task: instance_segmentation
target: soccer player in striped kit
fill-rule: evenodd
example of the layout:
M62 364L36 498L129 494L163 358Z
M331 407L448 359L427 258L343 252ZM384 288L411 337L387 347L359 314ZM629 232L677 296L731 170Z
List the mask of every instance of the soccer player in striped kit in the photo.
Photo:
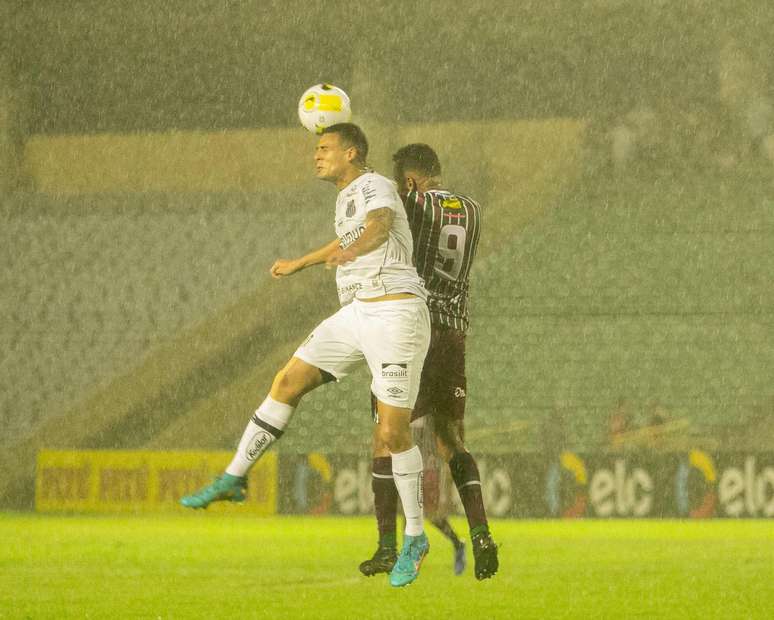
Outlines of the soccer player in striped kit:
M499 566L497 548L489 532L476 460L464 447L464 414L467 388L465 370L465 337L469 322L468 300L469 276L480 234L481 212L479 204L471 198L444 189L441 184L441 166L435 151L427 144L408 144L394 153L394 177L405 206L414 242L414 258L418 273L424 279L431 319L431 341L422 372L419 395L412 416L413 420L432 414L439 453L448 464L467 516L474 555L476 579L482 580L494 576ZM395 527L397 495L392 476L389 451L379 440L378 423L375 435L372 485L380 540L374 556L360 565L361 573L369 575L390 571L396 557Z

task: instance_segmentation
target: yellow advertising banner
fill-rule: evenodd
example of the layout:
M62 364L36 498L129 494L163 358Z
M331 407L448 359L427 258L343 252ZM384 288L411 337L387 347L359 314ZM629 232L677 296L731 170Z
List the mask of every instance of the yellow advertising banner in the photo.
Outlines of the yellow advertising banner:
M43 450L38 453L37 460L35 506L39 512L149 512L186 510L178 504L180 498L206 484L225 469L232 456L232 452L82 451L63 451ZM248 480L248 499L237 507L229 502L216 502L207 509L218 513L233 510L259 515L271 515L276 513L277 499L277 454L270 451L252 470Z

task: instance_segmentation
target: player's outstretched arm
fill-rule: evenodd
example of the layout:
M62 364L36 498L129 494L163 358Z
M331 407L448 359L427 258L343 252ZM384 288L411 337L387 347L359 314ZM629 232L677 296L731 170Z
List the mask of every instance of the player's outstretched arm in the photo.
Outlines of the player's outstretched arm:
M339 249L339 239L337 238L324 246L306 255L296 259L277 259L270 269L270 274L275 278L279 278L291 275L302 269L313 265L325 263L331 255Z
M369 253L382 245L388 240L394 217L394 211L388 207L383 207L367 212L365 228L359 238L345 249L339 249L331 253L326 262L328 268L344 264L353 260L359 256Z

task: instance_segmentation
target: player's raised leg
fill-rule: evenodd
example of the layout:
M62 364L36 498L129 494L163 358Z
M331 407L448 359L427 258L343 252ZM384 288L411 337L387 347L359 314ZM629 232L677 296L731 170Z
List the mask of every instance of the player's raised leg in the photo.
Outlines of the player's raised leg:
M452 543L454 553L453 558L453 564L454 574L458 576L462 574L466 567L467 563L465 551L465 543L459 537L447 517L435 517L428 520Z
M381 443L378 423L374 428L373 446L374 452L372 464L372 489L374 496L374 508L377 522L378 538L377 548L372 557L362 562L359 566L360 572L366 576L373 576L380 573L389 573L395 564L397 557L396 519L398 494L394 481L392 470L392 462L388 448ZM372 396L372 403L374 418L378 420L376 413L376 399Z
M480 580L492 577L499 569L498 550L489 530L481 487L480 475L475 458L465 449L463 441L463 423L461 419L447 419L437 421L436 428L439 450L448 461L450 471L464 508L469 525L475 564L475 577Z
M390 574L390 583L394 586L403 586L412 583L417 577L422 563L429 550L429 542L423 528L422 481L423 464L420 449L413 443L409 425L411 414L411 409L398 407L379 401L377 405L379 420L377 425L380 443L389 447L394 483L401 501L406 522L402 549Z
M223 474L219 476L211 483L193 493L182 498L180 502L183 506L191 508L205 508L214 501L224 501L239 502L244 501L245 497L247 475L249 471L273 443L281 437L303 395L322 384L328 378L320 369L294 356L275 377L269 394L248 422L233 459Z
M453 566L454 574L458 576L464 572L466 565L466 556L465 543L460 538L448 519L450 512L450 477L447 465L441 456L437 436L435 432L435 415L430 414L418 417L421 412L415 408L413 415L412 427L415 441L421 448L425 465L423 485L424 491L424 509L427 520L453 545Z
M398 297L374 303L359 303L357 307L362 316L371 319L363 322L362 339L364 343L364 354L372 375L371 389L376 398L377 420L376 443L387 448L387 454L374 454L391 458L393 480L402 504L406 523L402 549L390 574L390 583L394 586L407 585L415 580L422 562L430 547L423 529L422 482L423 462L420 449L414 444L410 426L411 415L418 396L422 370L430 339L430 317L425 301L413 295L403 294Z

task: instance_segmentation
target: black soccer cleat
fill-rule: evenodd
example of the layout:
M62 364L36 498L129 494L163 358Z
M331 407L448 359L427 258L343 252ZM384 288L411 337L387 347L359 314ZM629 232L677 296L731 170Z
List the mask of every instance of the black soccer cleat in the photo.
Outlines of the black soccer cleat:
M379 546L371 559L364 561L359 565L359 569L362 574L369 577L381 573L390 573L397 560L397 551L395 547L385 547Z
M481 580L489 578L495 575L499 567L498 552L498 547L488 532L483 532L472 537L472 546L475 563L475 573L476 579Z

